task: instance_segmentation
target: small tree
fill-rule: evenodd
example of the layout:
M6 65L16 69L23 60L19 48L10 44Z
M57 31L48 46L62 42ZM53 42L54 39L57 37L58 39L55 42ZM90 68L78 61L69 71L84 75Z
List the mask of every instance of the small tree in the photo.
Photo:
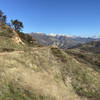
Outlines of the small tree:
M7 18L5 14L3 17L3 21L6 25L6 22Z
M23 24L20 20L19 22L16 18L16 20L11 20L12 27L17 31L21 31L22 27L23 29Z
M0 9L0 17L4 16L3 15L3 13Z
M0 9L0 21L2 24L6 24L6 19L7 19L6 15L3 15L3 13Z

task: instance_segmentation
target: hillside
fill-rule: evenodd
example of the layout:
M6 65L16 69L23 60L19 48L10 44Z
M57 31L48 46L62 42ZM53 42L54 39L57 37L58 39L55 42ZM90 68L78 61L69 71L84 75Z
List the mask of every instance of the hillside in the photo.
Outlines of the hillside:
M8 26L6 25L0 25L0 51L8 51L6 50L10 51L11 50L12 51L17 50L21 50L26 48L30 46L29 45L35 46L39 46L38 42L30 36L28 34L24 34L19 32L20 33L16 33L16 31Z
M96 69L98 72L100 68L100 41L93 41L88 43L77 45L69 49L68 49L64 51L71 55L75 57L77 59L81 61L86 63L90 63L94 65L95 65L97 66L93 68Z
M65 35L54 35L56 34L52 35L47 35L43 33L30 33L30 35L36 39L41 45L47 46L50 45L48 46L56 45L60 48L65 49L70 48L79 44L87 43L91 41L100 41L100 38L96 37L97 38L89 38L75 37L74 36L72 37Z
M78 49L84 51L96 53L100 53L100 41L93 41L88 43L82 44L80 44L75 46L69 49Z
M81 58L78 57L76 58L70 53L66 51L66 52L56 47L50 46L46 46L42 47L32 38L31 41L27 38L31 38L31 37L27 36L23 34L23 35L16 33L14 30L7 26L0 26L0 100L99 100L100 98L100 72L98 67L99 66L95 64L83 62L82 63ZM11 31L8 30L13 30Z

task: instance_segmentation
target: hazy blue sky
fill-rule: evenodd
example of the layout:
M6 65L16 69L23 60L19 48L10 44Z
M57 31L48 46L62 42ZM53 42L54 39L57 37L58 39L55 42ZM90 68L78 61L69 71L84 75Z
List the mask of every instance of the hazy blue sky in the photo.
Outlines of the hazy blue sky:
M100 0L0 0L0 9L8 16L8 20L12 19L16 19L16 18L20 20L24 23L24 32L36 32L55 33L63 33L71 35L89 36L96 35L100 35Z

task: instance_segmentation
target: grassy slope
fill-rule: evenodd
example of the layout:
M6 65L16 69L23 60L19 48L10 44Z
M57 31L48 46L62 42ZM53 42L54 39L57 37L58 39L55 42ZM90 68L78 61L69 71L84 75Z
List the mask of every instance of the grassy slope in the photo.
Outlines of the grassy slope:
M100 99L100 72L98 64L97 66L95 62L94 65L92 61L91 62L87 62L89 61L88 57L87 59L84 59L87 61L83 61L81 56L80 59L78 56L74 55L75 53L72 54L68 52L71 52L71 49L70 51L66 51L67 53L68 54L72 56L68 58L68 55L66 60L65 54L62 56L62 53L60 57L60 53L57 53L58 51L58 49L56 53L53 54L57 54L56 55L65 65L63 69L63 73L62 71L64 78L65 76L64 80L66 81L66 77L67 75L71 77L72 81L72 83L71 83L73 87L76 92L77 93L81 96L87 96L85 97L93 99L92 98L94 99L92 100L96 100ZM60 58L64 58L62 59Z
M83 51L79 49L75 48L77 49L74 49L66 50L66 54L67 53L77 60L79 62L85 65L86 67L86 74L85 72L83 78L85 79L80 81L84 81L80 84L82 84L81 87L82 92L81 90L81 92L79 90L77 91L77 87L76 90L77 92L78 94L87 96L88 97L92 97L90 96L97 98L96 100L99 100L100 98L100 82L99 84L100 80L100 54L93 53L91 52ZM88 89L85 91L83 90L85 89L84 86ZM91 71L87 71L87 67L88 69ZM83 84L83 88L82 86ZM81 94L79 93L81 93L83 93Z
M0 52L0 100L85 100L89 99L98 100L100 99L100 92L99 94L100 88L100 72L95 70L93 65L89 63L85 63L80 61L72 55L68 54L67 54L63 51L57 48L51 47L29 47L28 45L24 44L18 44L10 38L4 35L0 37L1 42L0 45L2 52ZM4 48L15 49L11 52L3 52L4 49L1 48ZM6 29L1 29L2 32L7 31L4 33L8 33L10 32ZM10 40L9 41L9 42L6 41Z

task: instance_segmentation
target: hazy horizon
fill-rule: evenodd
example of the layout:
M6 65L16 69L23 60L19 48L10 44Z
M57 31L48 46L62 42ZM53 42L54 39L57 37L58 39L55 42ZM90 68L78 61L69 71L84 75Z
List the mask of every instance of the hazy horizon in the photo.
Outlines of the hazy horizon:
M33 34L37 33L35 34L40 34L52 36L57 36L55 35L64 36L71 37L75 37L88 38L100 38L100 35L96 35L86 36L82 36L75 34L77 35L70 35L67 33L50 33L38 32L29 32L29 34L33 33ZM28 34L27 32L26 34Z

